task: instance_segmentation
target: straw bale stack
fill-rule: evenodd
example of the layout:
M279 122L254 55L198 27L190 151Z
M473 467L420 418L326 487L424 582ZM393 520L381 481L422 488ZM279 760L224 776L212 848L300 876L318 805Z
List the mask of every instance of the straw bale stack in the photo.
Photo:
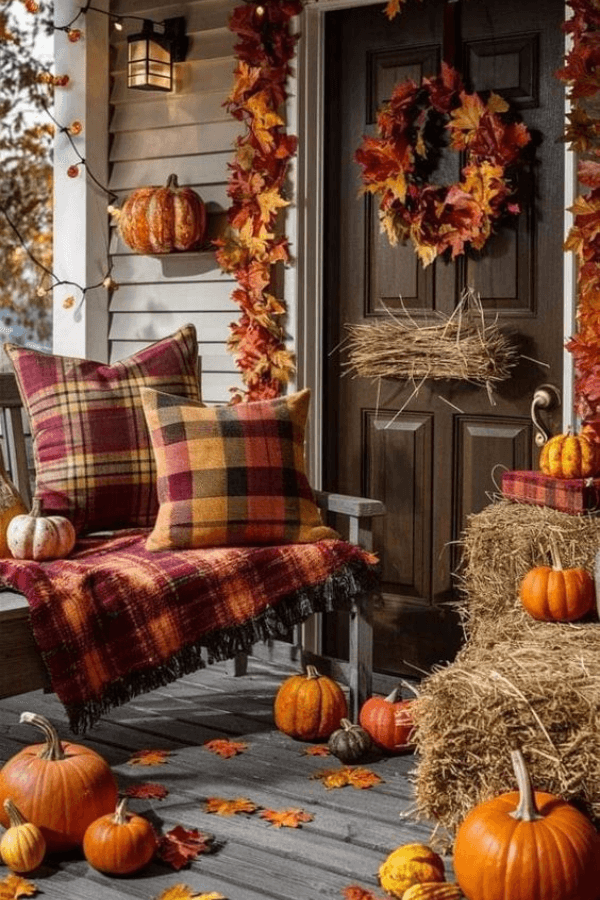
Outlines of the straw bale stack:
M451 837L471 806L499 793L515 789L509 750L522 746L535 788L549 791L575 803L600 826L600 625L596 613L575 624L536 622L523 609L518 596L519 583L530 567L547 563L550 533L557 537L564 566L582 566L593 574L595 557L600 545L600 518L571 516L546 508L499 501L471 518L463 540L464 560L461 575L466 600L460 609L467 642L453 663L437 669L423 681L416 704L418 765L416 776L417 815L438 821L437 838Z

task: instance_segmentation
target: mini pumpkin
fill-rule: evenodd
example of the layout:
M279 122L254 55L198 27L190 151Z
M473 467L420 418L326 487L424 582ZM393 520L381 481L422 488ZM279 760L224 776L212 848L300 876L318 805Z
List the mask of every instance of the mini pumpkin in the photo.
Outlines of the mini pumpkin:
M520 750L513 750L511 756L518 790L500 795L475 806L458 827L454 848L454 870L458 882L468 900L506 900L510 897L525 897L529 900L597 900L600 881L600 838L591 822L571 804L550 793L533 791L523 754Z
M45 838L48 851L64 851L80 846L87 826L100 816L114 809L117 797L116 783L108 763L91 748L68 742L61 742L55 729L49 720L34 713L22 712L20 722L31 724L41 729L46 739L45 743L27 746L7 761L0 770L0 807L8 797L13 801L28 821L38 826ZM9 824L8 814L2 806L0 810L0 821L6 828Z
M581 618L595 607L595 593L594 582L590 574L583 568L563 568L557 543L551 537L550 546L553 566L536 566L527 573L520 584L519 595L523 606L532 617L538 620L566 622L575 621Z
M9 550L16 559L29 559L39 561L66 557L74 547L76 540L75 530L71 522L63 516L43 516L40 503L37 499L33 504L31 512L21 515L16 515L8 525L6 537Z
M328 748L334 756L344 763L349 763L362 759L371 748L372 743L368 732L359 725L352 724L350 720L343 718L340 723L340 728L332 733L328 742Z
M145 818L127 811L127 801L124 797L118 804L114 812L100 817L88 825L83 840L83 849L85 857L92 867L106 874L115 875L129 874L140 870L152 859L157 847L157 840L153 825Z
M119 213L118 222L119 232L124 242L137 253L146 254L162 254L193 249L203 242L206 229L206 210L202 199L191 187L179 186L177 176L171 173L165 186L144 186L133 191L126 199Z
M14 872L23 874L31 872L39 866L46 854L46 842L40 829L32 823L27 821L18 808L10 798L5 798L3 806L9 821L9 826L0 840L0 857L6 866Z
M415 843L402 845L394 850L381 865L379 869L379 880L383 889L392 896L401 900L406 890L415 884L425 882L445 882L445 869L443 860L438 854L426 845Z
M341 720L348 715L347 701L341 687L332 679L319 673L314 666L308 665L305 674L294 675L284 681L277 692L274 703L274 716L276 727L283 732L294 738L307 741L317 741L329 738L332 733L340 727Z
M539 468L545 474L556 478L575 479L586 478L597 474L600 467L600 445L587 433L574 434L570 429L566 432L550 438L542 448L539 460Z
M399 753L411 747L411 740L414 729L414 721L410 711L414 700L402 700L399 688L395 688L386 698L374 696L366 700L359 713L359 721L361 725L369 734L373 742L380 748L389 753Z
M15 516L26 513L27 508L16 487L10 479L0 456L0 557L4 558L9 555L9 551L6 534L9 524Z

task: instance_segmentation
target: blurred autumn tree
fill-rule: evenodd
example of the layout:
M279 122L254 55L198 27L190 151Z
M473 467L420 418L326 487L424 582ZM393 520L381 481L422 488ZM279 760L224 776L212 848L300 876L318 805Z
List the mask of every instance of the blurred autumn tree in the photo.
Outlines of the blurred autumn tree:
M0 248L0 319L3 326L1 339L33 339L49 345L51 336L51 287L52 249L52 142L54 128L46 110L52 108L53 85L40 79L50 67L39 60L40 36L52 34L52 4L44 3L42 7L32 0L10 0L0 4ZM31 256L44 265L48 273L34 263Z

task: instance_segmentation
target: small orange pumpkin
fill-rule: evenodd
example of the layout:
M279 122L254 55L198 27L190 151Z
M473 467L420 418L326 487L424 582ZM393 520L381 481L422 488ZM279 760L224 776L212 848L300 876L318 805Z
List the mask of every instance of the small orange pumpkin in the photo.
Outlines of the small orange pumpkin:
M593 579L584 568L563 568L555 539L551 536L550 543L552 566L543 565L532 568L525 576L520 584L519 595L523 606L534 619L545 621L570 622L580 619L595 607L595 591Z
M28 822L9 797L3 802L4 809L9 819L9 826L0 840L0 860L14 872L23 874L31 872L39 866L45 856L46 846L44 836L38 827L32 823Z
M542 448L539 460L539 468L544 474L558 478L573 479L586 478L597 474L600 467L600 445L587 433L573 434L569 429L566 433L557 435L549 439Z
M368 733L375 744L380 748L389 753L399 753L411 746L411 740L414 729L414 721L410 711L414 700L402 700L399 688L395 688L386 698L374 696L366 700L359 713L359 723Z
M468 814L457 830L453 859L456 878L468 900L506 900L510 897L525 897L529 900L597 900L600 881L600 838L591 822L571 804L552 794L533 791L523 755L520 750L513 750L511 756L518 787L518 792L505 793L475 806Z
M137 253L146 254L162 254L193 249L200 245L204 239L206 228L206 211L204 203L198 194L190 187L179 186L176 174L171 174L168 178L166 186L144 186L133 191L126 199L119 213L118 224L119 233L126 244Z
M305 675L300 674L289 677L280 687L274 700L274 716L276 727L283 732L294 738L307 741L317 741L327 739L340 727L341 720L348 717L347 701L341 687L332 679L319 673L315 667L308 665Z
M0 822L7 828L9 824L9 817L2 805L7 798L12 799L27 820L39 827L45 839L48 852L63 851L80 846L87 826L98 817L114 809L117 797L117 786L108 763L92 749L68 742L61 742L52 724L45 717L25 711L19 721L39 727L46 737L46 743L27 746L6 762L0 771Z
M122 798L118 804L114 812L100 817L88 825L83 840L83 849L85 857L92 867L104 873L118 875L133 873L141 869L152 859L157 847L157 839L153 826L146 818L133 814L127 810L127 798Z

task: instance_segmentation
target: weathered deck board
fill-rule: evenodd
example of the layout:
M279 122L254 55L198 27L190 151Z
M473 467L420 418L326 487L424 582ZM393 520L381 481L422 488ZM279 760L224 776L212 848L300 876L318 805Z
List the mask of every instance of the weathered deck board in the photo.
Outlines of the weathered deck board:
M153 900L167 887L183 882L198 892L218 891L230 900L315 900L340 897L343 888L354 882L377 891L376 871L387 854L401 843L429 841L432 825L399 818L412 804L410 773L416 764L413 756L381 757L374 753L366 764L385 780L367 791L347 788L327 791L311 773L340 765L333 757L311 757L302 752L310 745L295 741L273 728L272 711L273 698L286 673L252 660L249 675L238 680L226 674L223 664L211 667L115 709L84 737L73 736L67 726L65 712L55 696L37 692L0 700L0 761L6 760L24 745L40 740L36 732L18 722L22 710L38 711L52 720L63 738L86 744L101 753L112 765L121 790L134 782L153 781L166 785L170 793L163 801L130 800L132 810L147 815L164 832L178 824L213 834L217 852L202 856L178 873L155 861L143 873L124 879L110 878L92 870L80 856L48 861L32 877L50 900L122 900L126 897ZM206 813L204 802L210 796L249 798L262 807L274 809L301 807L315 817L299 829L275 828L257 814L222 817ZM220 759L202 745L215 736L247 741L248 751L230 759ZM138 768L127 764L132 752L146 748L170 749L166 765Z

